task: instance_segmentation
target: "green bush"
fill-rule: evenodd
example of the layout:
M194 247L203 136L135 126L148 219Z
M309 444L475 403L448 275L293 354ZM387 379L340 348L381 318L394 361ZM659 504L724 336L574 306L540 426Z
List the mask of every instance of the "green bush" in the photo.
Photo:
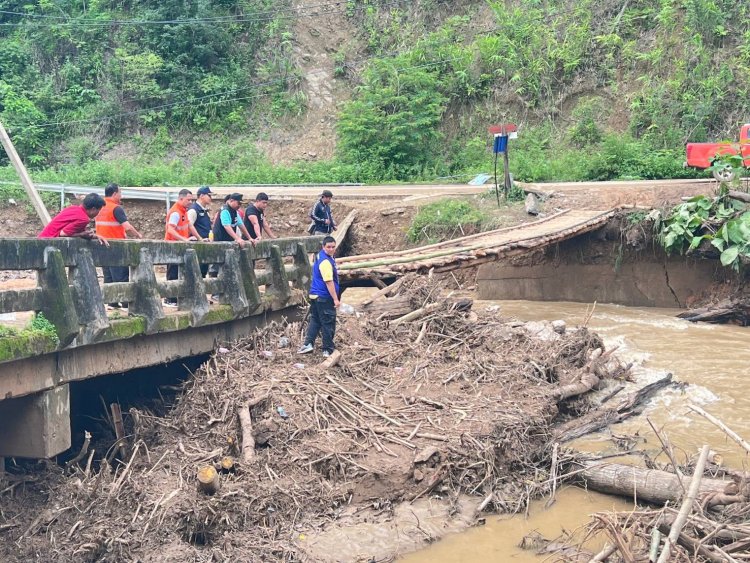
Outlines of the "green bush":
M425 241L429 242L448 239L479 231L482 225L487 219L487 215L470 202L452 199L435 202L422 207L414 218L407 232L407 239L414 243Z

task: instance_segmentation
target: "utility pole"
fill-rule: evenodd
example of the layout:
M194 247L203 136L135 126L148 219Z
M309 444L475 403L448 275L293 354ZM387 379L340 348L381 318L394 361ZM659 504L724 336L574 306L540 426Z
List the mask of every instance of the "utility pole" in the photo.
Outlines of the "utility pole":
M51 220L49 213L43 203L34 185L9 136L2 123L0 121L0 140L12 164L20 178L22 184L26 192L42 222L45 227Z

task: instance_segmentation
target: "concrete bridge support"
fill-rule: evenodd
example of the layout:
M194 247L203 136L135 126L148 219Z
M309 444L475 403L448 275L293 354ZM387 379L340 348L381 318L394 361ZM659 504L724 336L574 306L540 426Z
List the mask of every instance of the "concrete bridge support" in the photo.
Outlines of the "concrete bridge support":
M49 458L71 447L70 406L69 385L62 385L36 394L0 402L0 420L4 421L0 433L0 457Z

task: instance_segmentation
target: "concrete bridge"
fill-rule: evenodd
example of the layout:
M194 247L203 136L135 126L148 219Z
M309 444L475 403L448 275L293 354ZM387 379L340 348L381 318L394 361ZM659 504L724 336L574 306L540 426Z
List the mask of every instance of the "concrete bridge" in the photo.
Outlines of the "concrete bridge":
M319 236L268 240L242 249L231 243L178 243L130 241L111 241L110 247L79 239L0 239L0 270L36 270L37 287L0 291L0 313L39 312L54 326L45 330L0 330L0 457L49 458L71 447L69 383L90 378L163 363L212 351L217 341L225 341L248 335L272 313L295 313L295 307L302 304L311 273L310 253L320 250ZM100 285L97 267L130 267L130 282ZM179 280L168 281L157 277L157 266L179 264ZM105 303L129 302L128 315L107 316ZM203 279L200 268L205 264L217 264L219 277ZM178 298L178 309L170 311L164 309L161 298ZM218 295L219 305L209 305L208 295Z

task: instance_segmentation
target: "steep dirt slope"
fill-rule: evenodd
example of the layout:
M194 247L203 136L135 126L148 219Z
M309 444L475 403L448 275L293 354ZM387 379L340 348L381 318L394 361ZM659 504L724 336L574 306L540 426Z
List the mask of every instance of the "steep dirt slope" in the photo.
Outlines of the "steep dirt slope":
M257 142L259 147L273 163L287 163L297 160L331 159L335 148L335 126L338 103L349 99L352 86L334 78L335 54L346 45L347 53L359 53L359 43L355 35L357 30L346 17L341 5L321 5L320 0L301 0L294 3L294 8L306 16L297 18L294 30L294 51L293 62L302 72L301 88L307 100L307 112L297 120L284 123L270 133L268 139Z

